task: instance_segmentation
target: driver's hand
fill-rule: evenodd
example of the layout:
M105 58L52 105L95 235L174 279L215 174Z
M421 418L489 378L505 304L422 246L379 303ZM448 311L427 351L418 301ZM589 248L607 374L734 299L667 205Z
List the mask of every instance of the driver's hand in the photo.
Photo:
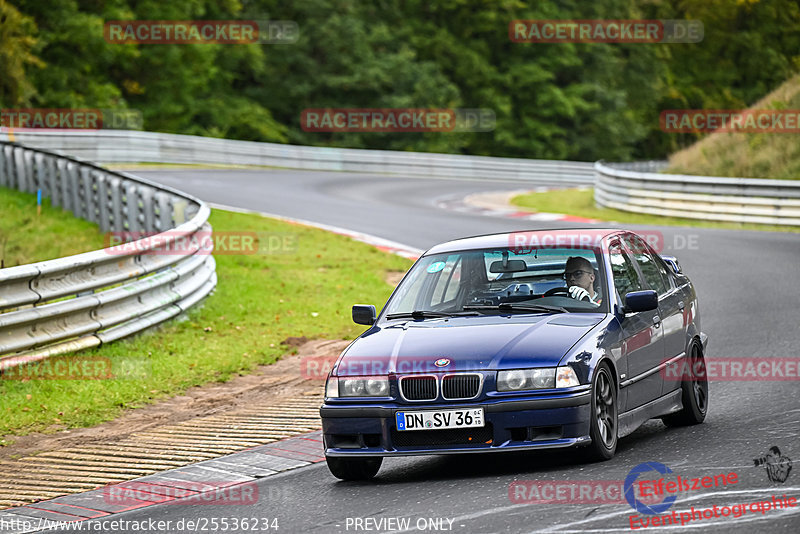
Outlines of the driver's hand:
M578 300L587 301L591 302L591 298L587 290L579 286L576 285L569 287L568 291L571 298Z

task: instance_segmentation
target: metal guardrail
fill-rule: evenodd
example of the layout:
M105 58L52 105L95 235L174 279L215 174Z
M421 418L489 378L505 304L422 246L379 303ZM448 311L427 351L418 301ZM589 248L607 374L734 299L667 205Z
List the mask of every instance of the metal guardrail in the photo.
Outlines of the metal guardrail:
M800 181L765 179L713 177L666 174L656 173L666 165L662 162L608 163L600 161L595 164L596 179L594 193L597 205L624 211L686 218L743 223L753 223L800 226Z
M199 200L182 192L123 173L110 171L87 161L0 141L0 185L26 192L42 191L42 195L50 198L53 205L72 211L75 216L97 223L103 232L118 232L127 236L151 236L114 247L36 263L0 269L0 370L53 355L99 345L140 331L178 315L209 294L216 285L215 261L211 255L208 218L211 210Z
M243 141L151 132L114 130L79 131L37 130L15 131L12 136L23 144L77 156L93 161L108 163L135 162L221 164L257 165L309 170L384 173L419 176L495 179L518 181L537 184L587 185L594 182L593 163L586 162L555 161L395 151L318 147ZM9 134L0 132L0 140Z

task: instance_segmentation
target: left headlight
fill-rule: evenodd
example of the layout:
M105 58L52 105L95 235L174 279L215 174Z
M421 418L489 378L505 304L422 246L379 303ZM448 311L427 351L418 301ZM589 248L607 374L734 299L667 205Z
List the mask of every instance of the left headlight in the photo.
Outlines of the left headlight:
M576 386L580 384L574 371L571 367L565 366L556 368L548 368L512 370L499 371L497 375L497 391L512 391L556 388Z
M329 398L346 397L384 397L389 396L389 384L388 377L382 376L360 377L356 378L338 377L328 377L325 396Z
M497 381L497 391L507 391L540 389L553 388L555 383L555 368L542 368L540 369L510 370L498 372Z

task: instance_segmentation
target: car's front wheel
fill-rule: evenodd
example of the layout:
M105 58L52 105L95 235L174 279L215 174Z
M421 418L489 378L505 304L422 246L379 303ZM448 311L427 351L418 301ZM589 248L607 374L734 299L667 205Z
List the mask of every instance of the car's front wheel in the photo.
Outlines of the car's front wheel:
M343 480L368 480L374 477L380 469L383 457L355 458L350 458L330 457L326 456L326 462L331 473L336 477Z
M587 459L594 461L603 461L611 459L615 455L618 438L618 417L617 394L610 368L604 362L599 364L592 383L591 402L590 435L592 442L586 453Z

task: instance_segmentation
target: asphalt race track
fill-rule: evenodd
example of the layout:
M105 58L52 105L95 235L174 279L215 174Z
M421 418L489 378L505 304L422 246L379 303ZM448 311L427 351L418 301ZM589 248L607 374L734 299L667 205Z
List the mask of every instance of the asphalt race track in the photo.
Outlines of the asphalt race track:
M769 481L765 469L754 467L754 460L776 445L788 457L800 462L800 398L797 381L711 382L710 409L704 425L671 430L654 420L620 441L615 459L601 464L582 464L572 451L386 459L376 480L370 483L338 482L322 463L260 480L258 504L249 506L160 505L115 515L120 520L172 520L171 532L186 532L175 527L181 519L216 518L277 518L280 532L437 532L436 527L446 532L603 532L630 530L629 518L634 512L628 504L516 504L509 498L509 485L515 480L624 480L630 470L644 461L661 462L683 477L700 477L736 471L739 483L724 489L681 493L673 507L677 511L765 500L784 495L800 496L800 473L795 470L784 483ZM524 188L520 182L409 178L362 174L269 170L135 171L139 175L176 187L206 201L313 221L369 233L422 249L443 241L467 235L569 225L523 221L441 209L436 201L461 197L473 192ZM703 330L710 336L707 358L738 357L800 357L800 234L659 227L664 236L665 253L676 255L699 291ZM773 532L800 532L800 507L697 521L684 526L698 531ZM381 521L392 517L409 519L406 531L396 522Z

